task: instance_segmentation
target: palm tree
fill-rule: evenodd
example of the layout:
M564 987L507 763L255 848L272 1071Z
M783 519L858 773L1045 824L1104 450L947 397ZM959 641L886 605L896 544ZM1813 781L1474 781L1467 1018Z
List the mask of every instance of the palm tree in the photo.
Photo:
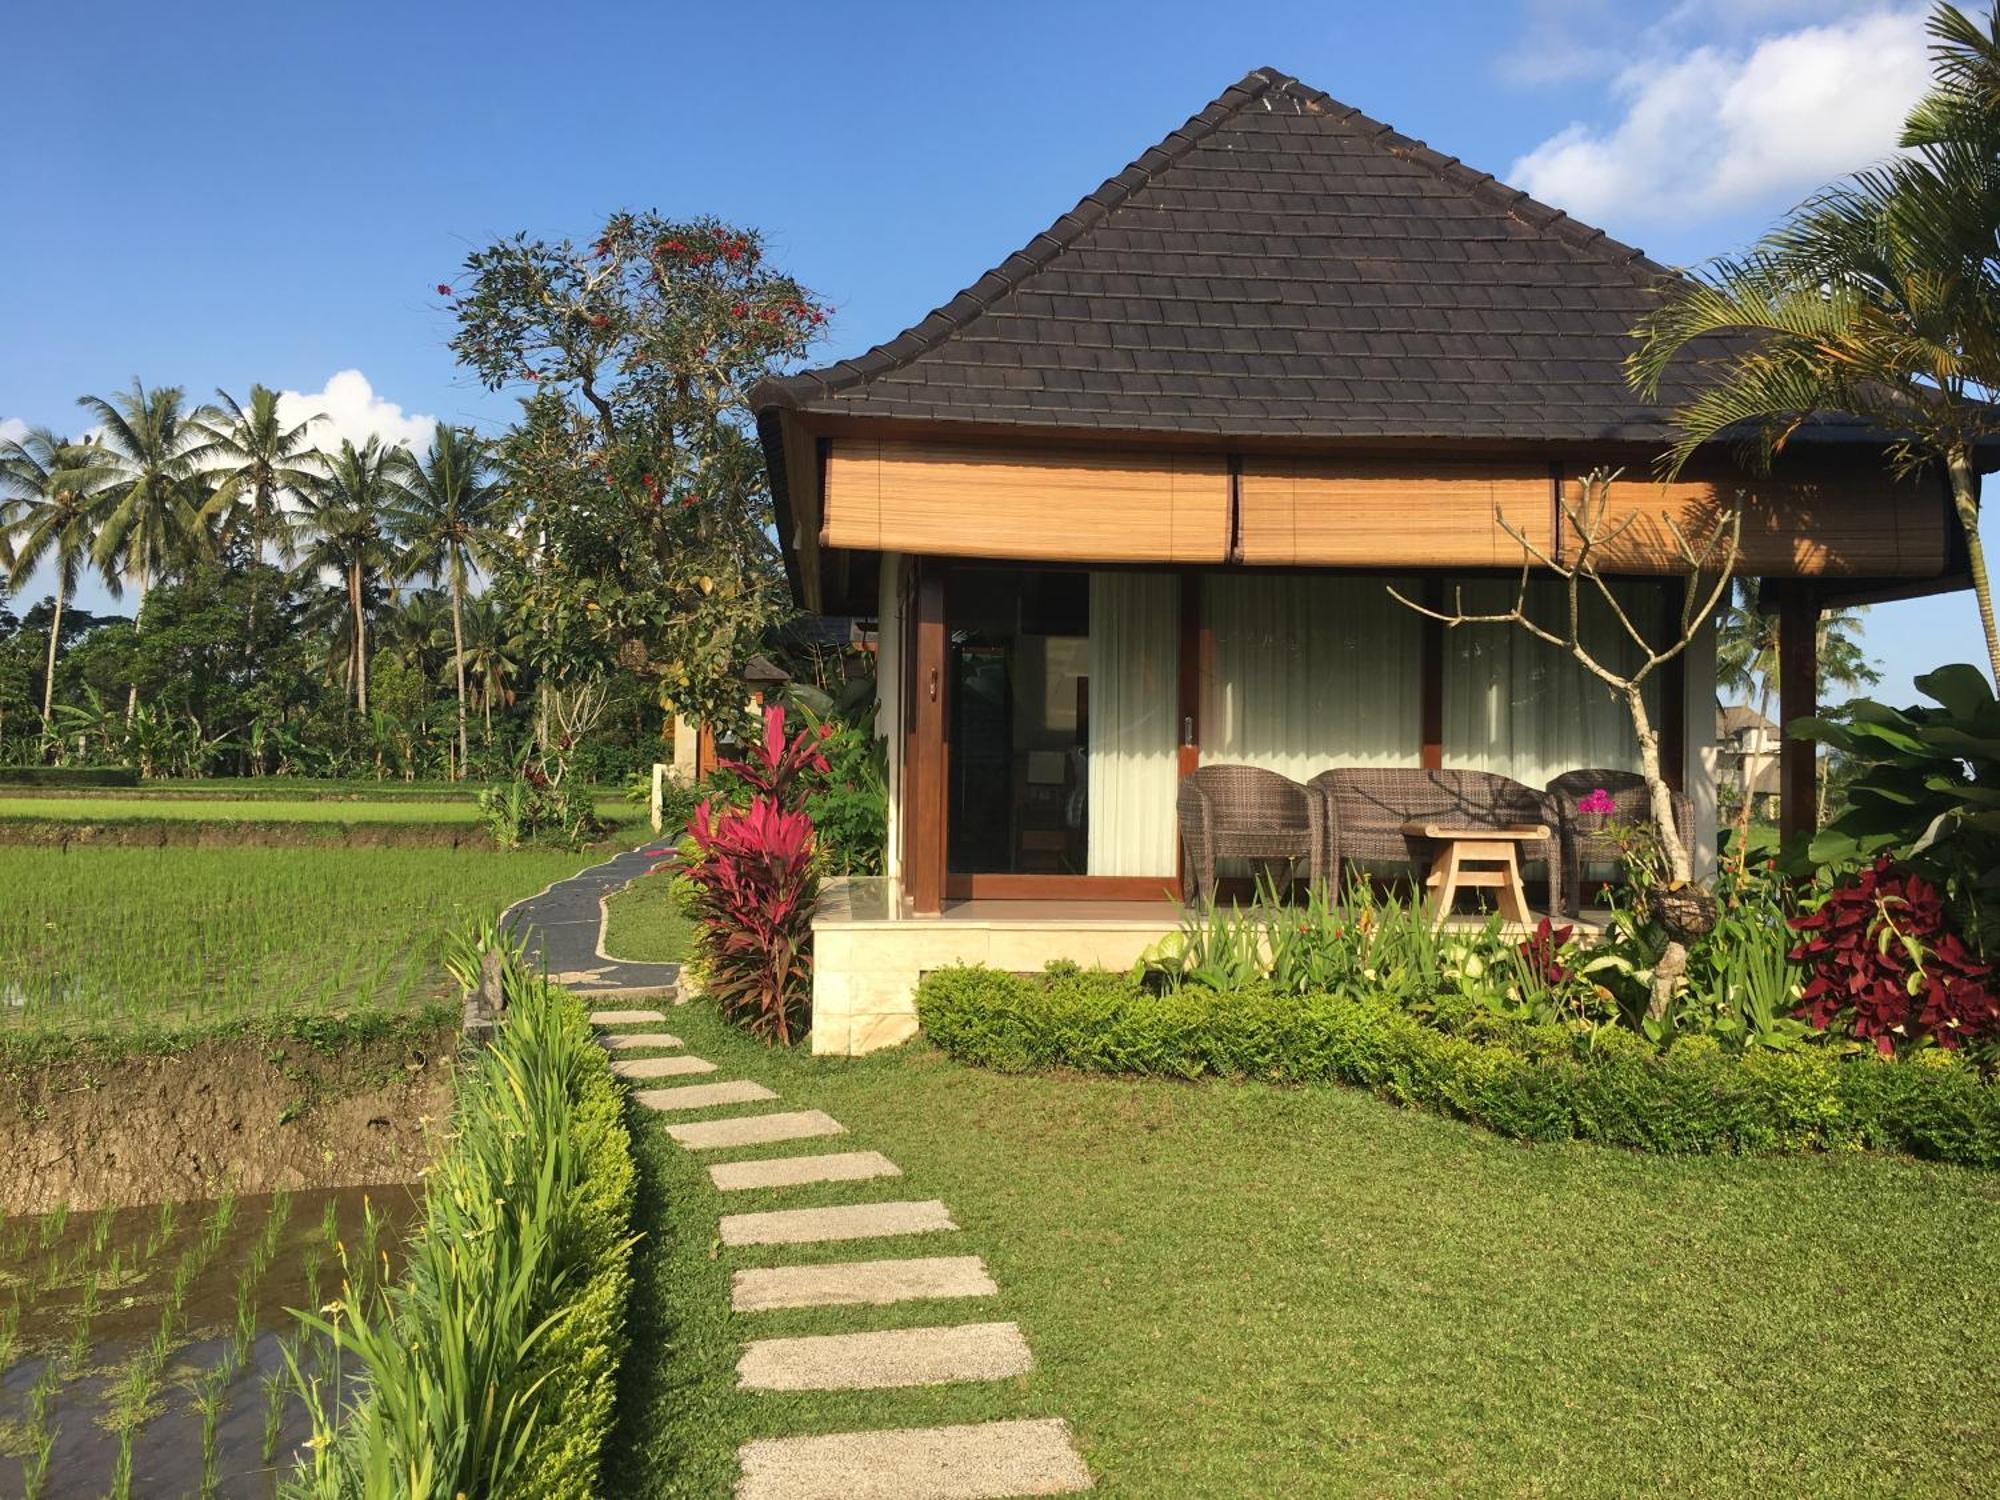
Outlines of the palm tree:
M465 611L465 667L472 680L484 719L484 739L490 744L494 704L506 707L514 701L513 684L520 671L519 649L507 613L490 594L469 598Z
M1777 616L1760 608L1752 581L1737 579L1731 601L1719 622L1717 642L1717 686L1754 701L1760 715L1768 719L1771 699L1779 690L1781 657ZM1862 608L1845 608L1822 611L1815 634L1819 683L1836 693L1849 694L1874 685L1881 676L1867 656L1860 638Z
M53 559L55 588L45 671L42 716L46 724L50 717L63 611L93 553L106 507L105 491L116 471L99 445L58 437L46 428L36 428L23 437L0 446L0 544L9 562L9 585L15 588L45 559ZM105 580L114 596L121 590L115 569L105 571Z
M382 518L394 492L394 476L403 448L386 449L372 435L361 449L344 438L338 452L326 460L325 469L302 494L299 514L286 522L283 534L287 553L298 557L298 573L309 581L329 572L344 579L350 616L349 678L354 687L357 714L367 718L367 588L370 578L386 568L393 559L382 529Z
M462 777L467 755L467 694L463 603L472 570L489 568L504 525L500 485L493 479L490 449L467 429L439 426L428 453L420 460L405 454L401 463L397 494L387 525L402 549L400 568L404 576L427 576L446 585L451 603L457 702L458 770Z
M266 545L282 539L285 498L299 496L318 478L313 467L321 457L311 441L311 427L325 418L316 412L297 424L288 424L279 413L277 394L261 384L252 384L247 409L225 390L217 389L218 404L197 413L197 425L209 444L209 474L217 483L204 509L204 519L215 522L224 541L241 531L249 540L256 561L264 562ZM254 636L255 582L251 592L252 632Z
M177 387L146 388L136 377L131 390L109 399L81 396L79 403L94 414L102 431L101 441L116 472L107 489L107 509L91 558L105 572L121 567L136 587L135 631L142 627L145 602L150 587L205 543L199 516L204 481L201 467L207 452L204 434L185 407L183 391ZM137 682L128 693L127 720L137 708Z
M1668 366L1694 339L1736 334L1699 372L1706 387L1675 413L1677 436L1663 466L1675 473L1710 440L1742 434L1754 457L1767 460L1814 414L1838 411L1858 416L1895 441L1891 457L1901 471L1941 463L1948 479L1995 680L2000 682L2000 640L1979 527L1978 446L2000 435L2000 260L2000 5L1982 25L1943 4L1931 16L1933 87L1906 120L1902 155L1820 192L1743 256L1718 258L1680 282L1634 331L1641 344L1628 361L1628 376L1640 392L1655 397Z

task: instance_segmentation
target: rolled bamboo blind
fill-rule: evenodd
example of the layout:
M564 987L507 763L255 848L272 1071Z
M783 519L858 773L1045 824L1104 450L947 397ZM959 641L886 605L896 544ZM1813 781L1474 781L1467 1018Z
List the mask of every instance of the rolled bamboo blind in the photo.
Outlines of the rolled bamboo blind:
M1495 510L1543 549L1552 545L1553 489L1546 463L1501 460L1459 461L1424 457L1342 458L1246 457L1241 476L1239 551L1243 562L1269 565L1499 567L1519 565L1523 549L1500 527Z
M1229 486L1226 459L1220 454L1152 454L1056 450L1028 453L943 444L840 438L832 440L826 466L823 541L827 546L940 555L1058 561L1213 563L1224 560L1228 538Z

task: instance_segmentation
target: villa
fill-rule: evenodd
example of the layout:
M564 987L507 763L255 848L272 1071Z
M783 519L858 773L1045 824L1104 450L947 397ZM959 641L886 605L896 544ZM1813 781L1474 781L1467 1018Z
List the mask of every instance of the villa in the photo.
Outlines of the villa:
M1662 516L1692 528L1740 495L1745 505L1740 573L1759 578L1785 624L1782 721L1812 712L1814 625L1819 609L1965 586L1942 480L1892 476L1881 443L1854 424L1826 421L1799 433L1772 474L1750 474L1719 450L1663 485L1654 472L1685 384L1642 402L1624 378L1631 329L1670 272L1633 249L1278 72L1254 71L914 328L856 358L764 383L754 396L791 586L803 609L879 621L879 722L889 747L890 851L884 880L832 890L815 929L814 1048L862 1052L909 1036L917 976L955 960L1028 970L1058 958L1122 967L1174 925L1185 867L1176 806L1183 778L1207 766L1256 766L1299 784L1339 767L1491 772L1535 793L1577 768L1637 768L1624 707L1565 655L1502 626L1445 627L1392 597L1507 608L1524 558L1501 518L1554 558L1571 556L1561 505L1598 466L1622 468L1612 503L1635 516L1613 553L1622 604L1636 622L1665 621L1681 604L1684 570ZM1699 867L1714 860L1717 760L1713 624L1652 683L1666 776L1685 798ZM1810 749L1787 742L1780 781L1793 826L1813 802ZM1588 626L1610 658L1621 650L1609 613Z

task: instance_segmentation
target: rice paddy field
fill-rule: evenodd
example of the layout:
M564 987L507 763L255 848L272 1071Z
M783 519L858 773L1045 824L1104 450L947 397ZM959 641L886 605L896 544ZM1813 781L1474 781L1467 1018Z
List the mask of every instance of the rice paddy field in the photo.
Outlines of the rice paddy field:
M286 796L212 796L173 791L155 793L126 790L55 795L11 791L0 795L0 820L89 823L149 820L235 822L296 822L428 824L470 825L479 822L480 812L472 796L446 797L433 792L423 795L290 797ZM613 825L635 822L644 811L620 796L603 795L595 800L598 816Z
M399 1274L396 1251L417 1207L407 1187L178 1201L86 1215L64 1212L0 1222L0 1493L24 1496L271 1496L311 1428L292 1370L319 1381L323 1403L348 1388L329 1340L293 1320L288 1309L318 1309L348 1281L363 1295L371 1279Z
M392 848L72 848L0 847L0 1037L10 1029L93 1033L186 1026L275 1015L334 1014L380 1006L408 1009L442 993L441 955L446 937L602 857L588 853Z

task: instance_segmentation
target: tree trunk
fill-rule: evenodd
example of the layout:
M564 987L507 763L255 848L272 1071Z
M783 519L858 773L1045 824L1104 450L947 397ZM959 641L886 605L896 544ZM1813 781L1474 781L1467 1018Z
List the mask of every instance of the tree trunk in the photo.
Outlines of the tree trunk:
M53 686L65 594L63 570L59 565L56 572L54 608L49 634L42 713L45 728L51 716Z
M350 567L349 589L354 625L354 677L358 715L365 719L368 713L367 694L367 655L362 581L360 567L356 564Z
M1641 689L1635 685L1627 688L1625 697L1636 736L1655 829L1671 883L1684 884L1692 880L1691 858L1681 839L1673 809L1671 792L1662 776L1657 729L1652 726ZM1664 1019L1689 959L1686 947L1671 938L1653 970L1647 1019L1657 1022Z
M1962 449L1955 449L1948 456L1948 468L1954 506L1964 537L1977 608L1989 655L1989 670L1996 687L2000 687L2000 628L1996 624L1993 601L1979 529L1979 480L1968 453Z
M462 624L462 577L455 573L452 579L452 616L454 631L454 658L457 698L457 764L454 770L453 780L462 779L467 755L467 692Z
M144 610L148 586L147 570L142 565L135 574L137 601L134 617L134 633L136 638L142 627ZM125 716L127 727L131 725L136 715L137 697L136 675L128 687L128 700Z

